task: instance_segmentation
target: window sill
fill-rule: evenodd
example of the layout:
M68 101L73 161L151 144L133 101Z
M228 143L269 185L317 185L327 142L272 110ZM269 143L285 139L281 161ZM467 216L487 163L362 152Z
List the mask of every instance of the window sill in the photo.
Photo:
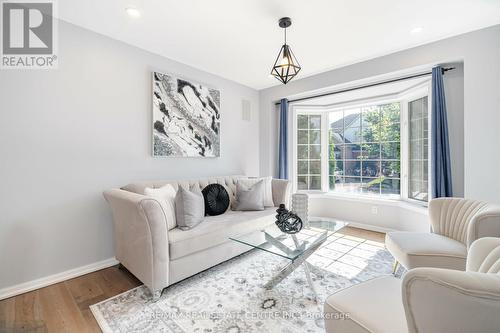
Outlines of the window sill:
M365 196L367 197L344 194L338 194L329 192L309 191L299 191L299 193L304 193L308 194L310 198L316 198L323 199L325 198L335 200L341 200L353 202L360 202L369 204L391 206L395 206L414 211L419 213L426 214L428 211L426 203L413 202L395 198L380 198Z

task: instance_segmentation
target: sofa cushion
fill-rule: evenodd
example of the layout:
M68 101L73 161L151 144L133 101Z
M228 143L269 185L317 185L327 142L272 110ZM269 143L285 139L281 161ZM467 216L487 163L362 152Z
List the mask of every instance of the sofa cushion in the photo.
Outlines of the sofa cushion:
M238 211L228 211L222 215L205 217L204 221L192 229L184 231L176 227L168 232L170 261L229 241L229 237L243 234L266 227L274 223L275 219L275 208L268 208L262 211L248 211L244 212Z
M328 297L324 305L326 332L331 333L339 332L346 333L369 333L373 332L396 333L403 333L408 331L404 309L402 301L401 280L390 276L383 276L385 277L376 278L343 290Z
M453 239L438 234L430 233L402 232L390 232L386 234L385 243L386 247L393 255L406 269L410 269L418 267L432 267L465 270L465 266L467 253L467 249L465 245Z

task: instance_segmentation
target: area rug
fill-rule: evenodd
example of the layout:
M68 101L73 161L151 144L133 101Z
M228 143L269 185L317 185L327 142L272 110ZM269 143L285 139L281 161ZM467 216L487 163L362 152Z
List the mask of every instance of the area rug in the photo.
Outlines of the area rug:
M308 261L321 269L322 274L318 276L313 274L313 281L318 297L316 302L313 294L307 283L303 269L301 266L272 290L265 290L263 286L280 268L287 264L287 260L259 250L253 250L169 287L165 289L159 301L153 303L147 287L141 286L91 306L91 310L104 333L124 332L213 333L280 332L285 333L324 332L322 310L325 299L333 293L361 282L386 274L390 274L393 258L384 248L383 244L354 237L339 234L320 248Z

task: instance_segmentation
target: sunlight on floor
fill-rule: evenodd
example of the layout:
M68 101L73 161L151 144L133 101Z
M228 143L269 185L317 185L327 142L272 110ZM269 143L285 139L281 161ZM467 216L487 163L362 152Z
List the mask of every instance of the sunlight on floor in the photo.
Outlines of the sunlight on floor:
M384 251L384 243L347 235L340 232L338 232L329 238L307 261L312 264L323 269L350 279L360 275L369 265L383 264L383 257L387 252Z

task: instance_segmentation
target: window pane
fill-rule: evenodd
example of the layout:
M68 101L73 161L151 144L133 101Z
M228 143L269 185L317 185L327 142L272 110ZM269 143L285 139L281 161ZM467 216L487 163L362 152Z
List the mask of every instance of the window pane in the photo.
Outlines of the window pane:
M309 132L309 144L320 144L321 142L321 131L319 130L312 130L310 131Z
M355 193L361 193L362 191L362 185L361 178L359 177L345 177L345 181L342 187L342 188L344 192Z
M381 148L382 158L385 159L400 159L400 143L398 142L384 142L381 144Z
M300 129L308 129L308 116L306 115L298 115L297 118L297 128Z
M380 144L378 143L371 143L369 144L363 144L362 147L362 153L363 159L368 159L372 160L375 159L380 159Z
M308 142L308 131L306 130L298 130L297 134L297 138L298 144L307 144Z
M307 176L298 176L297 178L297 182L298 190L306 190L308 189Z
M329 148L329 159L332 160L338 160L343 158L343 154L344 146L342 145L330 145Z
M395 123L399 123L400 121L400 104L398 103L390 103L388 104L380 105L380 110L382 115L382 125L385 125L383 124L384 122Z
M298 159L308 159L309 153L309 146L307 145L299 145L297 148L297 153Z
M379 178L369 178L363 177L362 182L363 180L363 192L365 193L376 194L380 194L380 189L381 179Z
M363 161L362 164L362 176L367 177L378 177L380 173L380 162L378 161Z
M362 138L362 134L361 127L348 127L350 128L345 128L344 133L344 139L346 143L357 143L361 142Z
M377 142L378 140L375 136L377 132L378 128L370 127L363 127L362 132L362 142Z
M357 108L355 109L345 110L344 113L344 128L353 127L361 127L361 109Z
M309 179L310 182L309 187L310 190L321 190L321 176L310 176Z
M309 158L312 159L320 159L321 157L321 145L309 145L310 149L309 154L310 152Z
M428 98L424 97L413 101L408 104L409 116L409 190L409 197L417 200L424 201L428 201Z
M382 182L381 186L381 190L382 194L399 194L400 192L400 180L398 179L384 179Z
M340 132L343 128L343 119L344 121L343 111L338 111L334 112L330 112L329 115L329 127L330 129L334 129L336 132Z
M321 162L319 161L310 161L309 164L309 174L316 175L320 175L321 173Z
M309 162L300 160L298 161L297 170L299 175L307 175L308 173L308 163Z
M321 129L321 116L311 115L313 116L309 116L309 129Z
M348 176L360 176L361 174L361 162L355 161L345 161L345 175Z
M343 174L343 162L341 161L330 161L329 164L329 174L332 176L342 176Z
M377 106L372 106L363 109L362 120L362 126L365 128L378 127L380 123L380 108Z
M347 159L357 160L360 158L361 154L361 149L359 145L349 144L344 146L344 158Z
M382 161L381 168L381 174L385 176L385 177L396 178L400 178L400 162L398 161Z
M343 129L331 129L330 132L329 139L329 143L332 144L340 144L344 143Z

